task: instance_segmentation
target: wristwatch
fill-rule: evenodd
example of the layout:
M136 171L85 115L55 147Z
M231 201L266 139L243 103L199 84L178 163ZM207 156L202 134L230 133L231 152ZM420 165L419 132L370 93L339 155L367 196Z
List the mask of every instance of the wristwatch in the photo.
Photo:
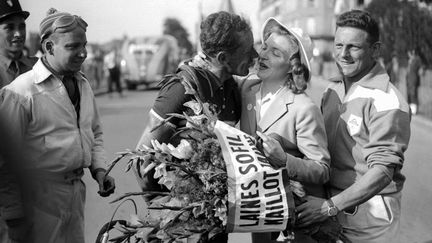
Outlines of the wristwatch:
M326 201L328 206L327 213L328 216L332 217L337 215L339 211L340 210L336 207L331 199L329 199Z

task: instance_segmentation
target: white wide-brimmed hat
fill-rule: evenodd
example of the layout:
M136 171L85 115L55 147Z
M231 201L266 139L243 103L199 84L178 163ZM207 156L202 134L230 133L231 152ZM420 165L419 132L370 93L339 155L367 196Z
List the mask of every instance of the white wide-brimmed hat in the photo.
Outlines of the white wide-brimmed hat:
M312 54L313 50L311 38L300 28L289 28L284 25L274 18L270 16L270 18L266 20L263 26L262 33L262 43L264 43L264 39L267 33L271 31L274 26L277 26L285 30L293 36L294 36L297 41L299 45L300 53L300 60L307 68L309 72L309 81L311 77L311 70L310 61L312 58Z

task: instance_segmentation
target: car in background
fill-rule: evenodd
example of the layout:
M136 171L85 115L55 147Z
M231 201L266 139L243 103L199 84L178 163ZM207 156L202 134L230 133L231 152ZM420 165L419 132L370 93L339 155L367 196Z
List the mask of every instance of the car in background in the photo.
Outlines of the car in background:
M121 74L127 88L130 90L136 89L138 85L145 85L146 88L155 87L164 75L175 72L179 62L180 49L175 38L169 35L162 35L164 36L134 38L129 40L126 40L121 48Z

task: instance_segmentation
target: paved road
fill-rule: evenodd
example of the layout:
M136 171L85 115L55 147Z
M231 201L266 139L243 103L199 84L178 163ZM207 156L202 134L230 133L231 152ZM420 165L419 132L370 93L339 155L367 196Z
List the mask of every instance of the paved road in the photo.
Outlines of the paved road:
M420 117L413 117L412 136L409 149L406 154L406 164L403 170L407 178L403 194L403 208L400 242L432 242L432 213L430 209L432 202L432 178L429 174L432 170L431 156L432 140L432 122ZM115 95L111 98L107 95L98 96L97 101L100 109L105 135L105 144L109 162L116 157L115 153L128 148L134 148L147 119L147 114L157 93L154 89L150 91L141 91L127 92L125 98L119 98ZM88 243L94 242L97 232L104 223L108 221L118 204L112 205L107 202L126 192L137 191L139 190L132 172L128 173L123 172L125 163L115 167L112 174L116 179L117 189L115 194L107 199L99 197L96 192L97 188L96 184L87 173L85 179L87 190L86 221L86 237ZM312 87L308 92L315 102L319 103L321 94L327 84L323 80L313 79ZM116 218L128 218L133 211L132 204L126 203L117 211ZM236 243L246 243L251 242L249 234L232 234L229 242ZM139 207L143 207L141 198L136 198Z

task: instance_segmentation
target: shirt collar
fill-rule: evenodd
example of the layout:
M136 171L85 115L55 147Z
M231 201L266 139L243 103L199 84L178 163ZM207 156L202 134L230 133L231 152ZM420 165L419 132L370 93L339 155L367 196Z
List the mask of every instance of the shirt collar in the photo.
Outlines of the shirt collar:
M22 56L18 59L16 61L25 65L26 66L30 67L33 66L32 60L27 57L23 55L20 55ZM0 63L3 65L7 68L10 66L13 60L7 57L0 54Z
M360 80L359 81L359 85L369 88L374 89L378 89L383 91L387 91L389 83L389 77L387 73L381 65L377 62L376 63L374 67L373 67L371 71L367 74Z
M52 68L46 60L46 59L43 55L43 57L39 59L37 63L33 66L33 70L34 70L37 76L35 83L37 84L42 82L49 78L51 75L58 78L58 79L63 80L64 76L64 75L59 74L55 71ZM75 77L76 77L76 73L72 75Z
M360 80L356 82L356 84L364 87L374 89L378 89L383 91L387 91L389 83L389 77L387 73L381 65L377 62L376 62L372 69L363 77ZM330 81L342 83L343 79L341 75L339 75L334 78L330 79Z
M6 67L6 69L9 68L10 65L12 61L13 60L9 58L0 54L0 63Z
M55 76L45 65L42 60L42 58L41 57L33 67L33 69L35 73L36 76L35 83L38 84L48 79L51 75L54 76Z
M215 74L210 71L206 69L200 68L195 68L196 74L208 80L211 80L211 85L216 89L217 89L223 86L225 82L232 82L233 80L232 76L228 79L224 81L221 81Z

